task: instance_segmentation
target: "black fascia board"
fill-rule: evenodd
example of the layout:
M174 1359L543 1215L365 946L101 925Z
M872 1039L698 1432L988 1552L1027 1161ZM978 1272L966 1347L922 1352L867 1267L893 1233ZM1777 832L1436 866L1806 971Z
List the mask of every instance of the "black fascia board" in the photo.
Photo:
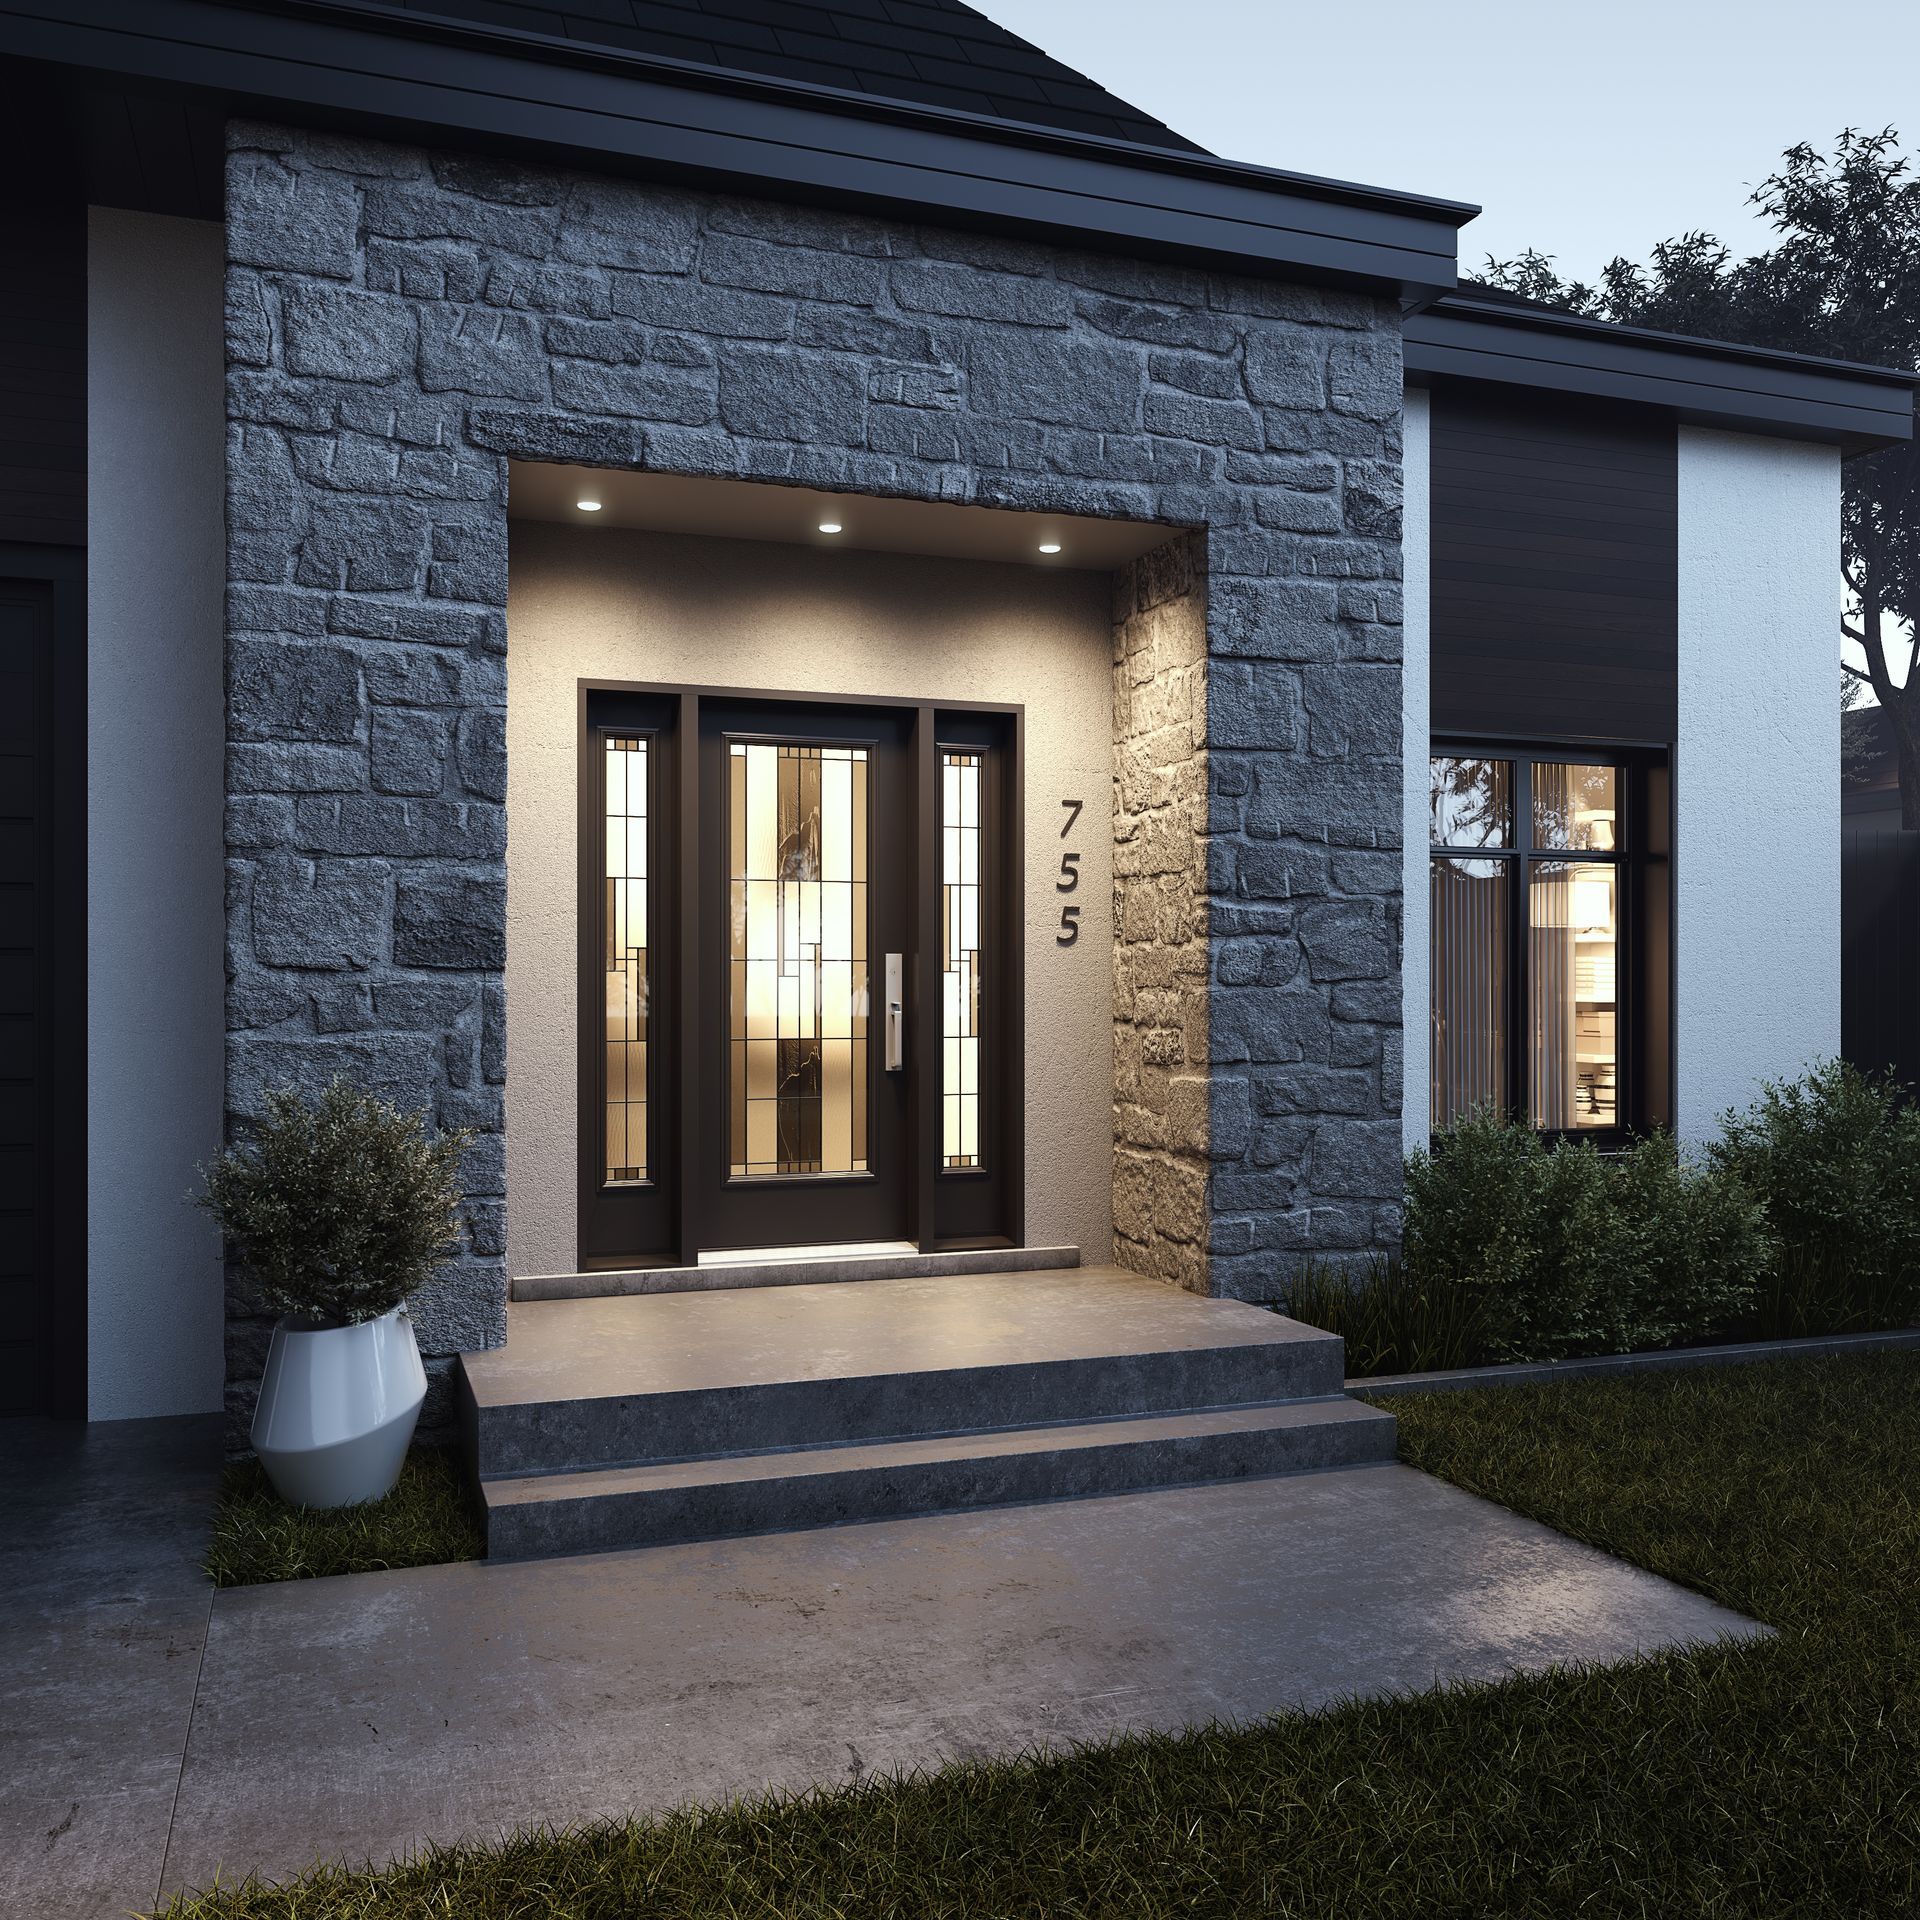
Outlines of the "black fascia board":
M1824 441L1855 454L1912 438L1920 374L1607 323L1573 315L1476 300L1469 294L1453 294L1406 318L1405 364L1410 381L1471 380L1663 407L1692 424Z
M1460 203L1325 181L1183 153L599 48L527 33L313 0L236 5L217 0L0 0L0 52L65 70L70 77L174 88L233 113L355 128L418 142L502 150L602 171L637 171L736 192L770 193L960 224L1009 229L1094 250L1183 260L1231 271L1349 286L1417 304L1455 285L1456 231L1477 209Z

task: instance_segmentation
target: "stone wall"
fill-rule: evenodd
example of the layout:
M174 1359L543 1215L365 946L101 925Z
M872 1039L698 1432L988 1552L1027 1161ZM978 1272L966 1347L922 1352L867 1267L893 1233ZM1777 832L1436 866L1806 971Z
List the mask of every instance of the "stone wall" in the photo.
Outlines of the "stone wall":
M1208 1282L1210 920L1207 881L1207 640L1204 536L1183 534L1114 575L1114 1258L1128 1266L1204 1292Z
M419 1305L423 1345L438 1356L503 1338L505 495L508 457L550 459L1158 522L1207 531L1208 1011L1182 1043L1206 1032L1207 1249L1180 1276L1246 1292L1271 1290L1278 1262L1313 1244L1363 1245L1388 1230L1399 1189L1397 1103L1399 338L1396 308L1383 300L818 211L237 122L227 160L228 666L228 1125L243 1125L272 1083L315 1084L337 1071L483 1132L469 1165L468 1245ZM228 1378L251 1383L262 1329L235 1306Z

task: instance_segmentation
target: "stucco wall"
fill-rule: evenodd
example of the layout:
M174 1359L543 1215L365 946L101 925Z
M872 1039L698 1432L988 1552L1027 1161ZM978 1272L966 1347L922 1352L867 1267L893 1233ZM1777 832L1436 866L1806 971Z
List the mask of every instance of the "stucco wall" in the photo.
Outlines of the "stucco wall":
M1403 932L1401 955L1404 1059L1402 1124L1403 1144L1408 1151L1425 1146L1430 1136L1430 1002L1429 769L1431 662L1430 603L1431 581L1431 401L1425 390L1409 389L1404 399L1404 593L1402 703L1405 768Z
M210 1411L221 1405L222 1284L219 1241L205 1217L185 1203L197 1166L220 1149L222 1121L222 474L222 232L217 224L95 208L88 217L88 1214L88 1413L95 1420Z
M1026 712L1026 1225L1029 1244L1078 1244L1087 1260L1106 1260L1111 1245L1111 848L1103 832L1082 830L1081 938L1071 950L1055 947L1060 799L1083 799L1087 825L1106 820L1112 775L1108 582L1103 575L910 556L514 522L509 595L507 950L507 1262L513 1274L576 1270L576 1222L577 680L591 678L1024 705Z
M1834 628L1840 581L1840 472L1834 448L1684 427L1679 434L1679 662L1675 805L1676 1132L1693 1140L1710 1133L1724 1109L1745 1104L1762 1077L1790 1075L1840 1042L1840 905L1838 745Z

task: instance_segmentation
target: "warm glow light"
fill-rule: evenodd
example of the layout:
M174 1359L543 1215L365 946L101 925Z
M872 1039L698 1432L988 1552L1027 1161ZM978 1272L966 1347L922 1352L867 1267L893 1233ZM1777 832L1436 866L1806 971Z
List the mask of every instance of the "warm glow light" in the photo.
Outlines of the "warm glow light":
M824 534L838 534L843 530L842 523L835 521L821 521L817 530Z
M1039 544L1038 552L1048 555L1057 554L1062 551L1062 543L1058 541L1044 541Z
M578 509L587 512L596 512L601 510L602 503L595 499L582 498L576 502Z

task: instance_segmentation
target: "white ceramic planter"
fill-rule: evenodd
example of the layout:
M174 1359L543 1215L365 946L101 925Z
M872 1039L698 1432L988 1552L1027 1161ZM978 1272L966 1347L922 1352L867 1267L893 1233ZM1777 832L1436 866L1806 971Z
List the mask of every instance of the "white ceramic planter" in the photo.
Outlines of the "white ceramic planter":
M377 1499L390 1491L398 1478L426 1391L426 1379L410 1318L403 1306L373 1321L318 1329L286 1317L274 1329L251 1433L252 1444L276 1490L289 1502L310 1507L339 1507Z

